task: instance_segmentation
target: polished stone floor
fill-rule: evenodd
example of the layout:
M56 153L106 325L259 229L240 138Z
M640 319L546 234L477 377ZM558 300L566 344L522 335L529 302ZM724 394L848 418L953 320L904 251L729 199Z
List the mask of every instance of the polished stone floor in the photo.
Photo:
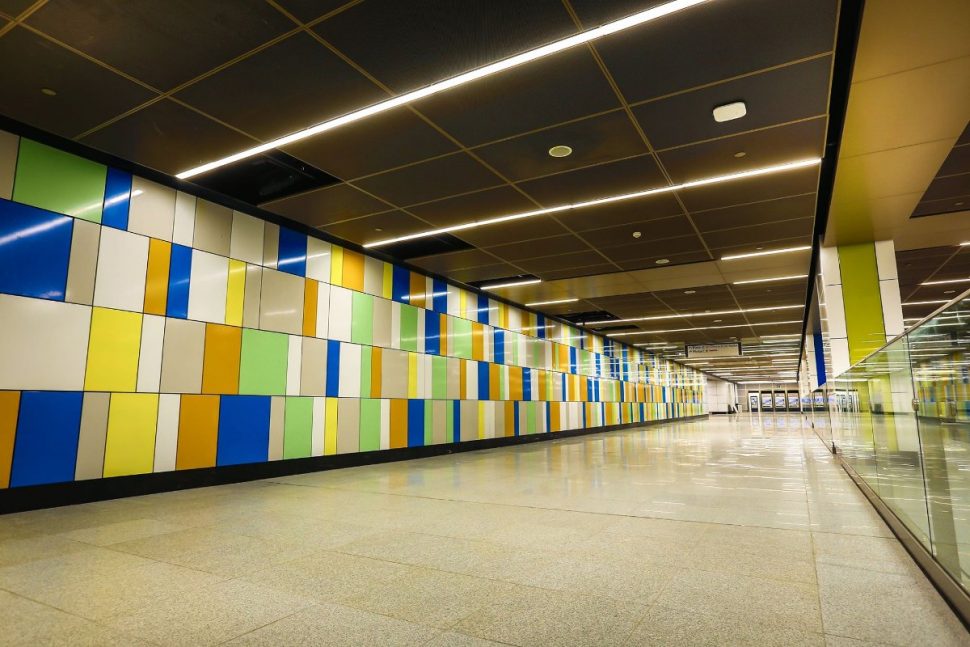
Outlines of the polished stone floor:
M969 635L810 429L793 414L724 417L406 462L157 495L0 517L0 644L129 645L143 644L350 645L840 645L968 645Z

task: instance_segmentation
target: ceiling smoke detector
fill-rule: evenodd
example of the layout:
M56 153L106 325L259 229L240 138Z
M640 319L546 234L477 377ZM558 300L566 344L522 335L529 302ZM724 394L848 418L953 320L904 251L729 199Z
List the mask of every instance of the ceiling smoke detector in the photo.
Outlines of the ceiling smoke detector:
M738 101L718 106L713 109L713 116L716 122L721 123L738 119L743 117L747 114L746 105L743 101Z
M548 154L553 157L558 158L562 158L567 157L572 154L573 150L571 147L564 145L557 145L552 147L548 150Z

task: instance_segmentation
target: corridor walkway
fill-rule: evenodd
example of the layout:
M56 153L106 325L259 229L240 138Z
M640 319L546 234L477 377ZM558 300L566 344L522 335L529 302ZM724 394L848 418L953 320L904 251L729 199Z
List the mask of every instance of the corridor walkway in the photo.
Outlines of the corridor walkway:
M355 645L832 645L967 645L965 630L817 438L793 414L724 417L420 460L128 499L0 517L0 644L132 645L136 644Z

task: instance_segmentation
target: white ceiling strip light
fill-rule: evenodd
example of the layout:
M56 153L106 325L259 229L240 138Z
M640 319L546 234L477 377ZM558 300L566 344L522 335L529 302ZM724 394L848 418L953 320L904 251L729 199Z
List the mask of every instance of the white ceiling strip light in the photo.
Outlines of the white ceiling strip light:
M739 254L722 256L720 260L724 261L778 254L798 252L811 250L811 246L796 246L798 247L793 247Z
M660 18L712 0L675 0L610 23L502 60L378 103L217 160L184 171L175 176L181 179L187 179L215 169L340 127L433 95L504 71Z
M577 302L579 298L566 298L564 299L560 299L554 300L533 302L524 304L528 307L544 306L551 305L569 303Z
M787 276L782 276L766 278L737 281L733 282L734 285L756 284L761 283L783 281L807 278L807 275L789 275Z
M491 290L529 285L541 283L541 279L532 279L530 280L517 281L482 285L478 287L481 290Z
M800 319L790 321L762 322L756 322L748 324L742 324L718 326L687 328L663 330L645 330L607 334L606 337L615 337L646 334L660 334L678 332L701 331L707 330L737 328L742 328L756 326L764 326L803 323Z
M710 177L675 185L644 190L637 192L612 196L581 202L540 209L470 222L367 243L362 247L371 248L485 226L567 211L634 199L707 185L788 171L817 165L821 162L821 158L812 158L725 175ZM784 251L798 251L794 249L762 253L780 253Z
M607 320L588 322L581 324L586 327L623 323L695 317L750 313L792 309L800 309L805 307L802 305L786 305L782 306L777 306L756 308L698 312L678 314L649 316L645 317Z

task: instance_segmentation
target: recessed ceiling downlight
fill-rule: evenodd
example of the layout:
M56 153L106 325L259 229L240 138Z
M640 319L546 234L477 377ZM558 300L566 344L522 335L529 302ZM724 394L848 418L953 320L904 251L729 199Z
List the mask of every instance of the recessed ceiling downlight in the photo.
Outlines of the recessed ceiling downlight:
M655 261L656 264L661 265L669 264L670 260L666 258L660 258Z
M572 154L573 150L571 147L564 145L556 145L549 149L548 153L551 157L558 158L563 158L568 156Z

